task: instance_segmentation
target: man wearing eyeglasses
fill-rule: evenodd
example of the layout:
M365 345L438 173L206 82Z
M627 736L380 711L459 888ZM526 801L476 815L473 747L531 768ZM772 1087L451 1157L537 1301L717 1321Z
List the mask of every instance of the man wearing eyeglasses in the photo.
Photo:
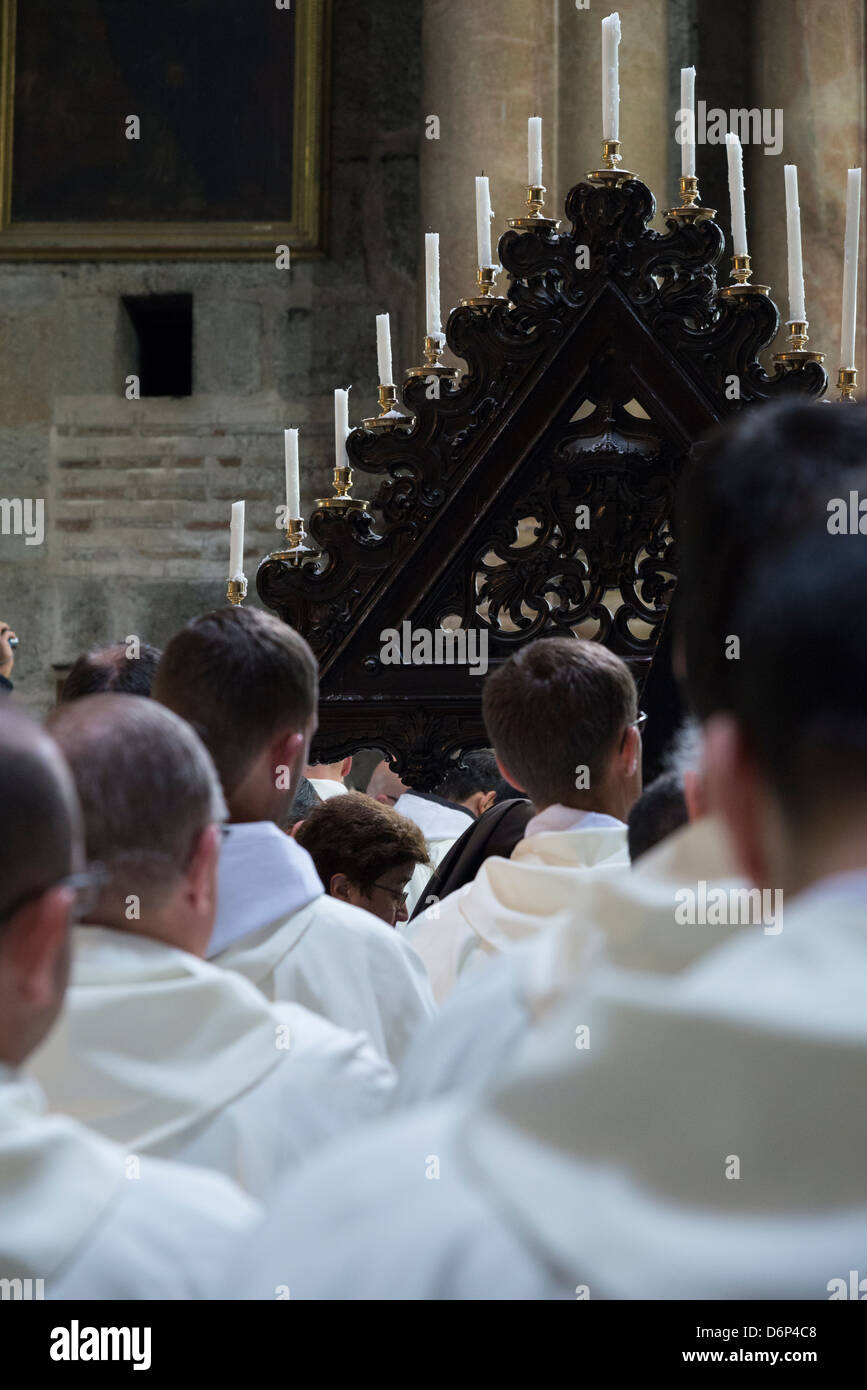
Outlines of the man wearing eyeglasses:
M236 1239L255 1219L257 1206L220 1175L155 1159L142 1159L132 1171L129 1152L66 1118L47 1114L43 1095L22 1069L54 1025L63 1003L69 964L69 925L87 911L104 877L95 870L85 871L79 810L69 775L54 744L24 716L4 709L0 718L0 1210L0 1280L18 1297L138 1299L182 1299L208 1296L215 1271L224 1264Z

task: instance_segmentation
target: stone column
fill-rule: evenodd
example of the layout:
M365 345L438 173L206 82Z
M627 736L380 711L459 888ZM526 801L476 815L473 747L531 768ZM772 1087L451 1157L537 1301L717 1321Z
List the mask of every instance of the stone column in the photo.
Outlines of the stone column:
M767 156L752 150L750 159L747 217L756 280L770 284L784 322L788 317L786 229L783 163L798 165L807 314L810 322L810 347L824 351L831 381L830 398L836 399L835 382L839 361L846 184L846 169L860 165L864 169L859 274L859 325L856 353L859 376L858 398L864 400L867 383L865 291L867 284L867 139L865 132L865 0L834 0L831 5L816 6L808 0L789 0L785 7L768 0L754 0L754 105L783 109L784 142L780 156Z

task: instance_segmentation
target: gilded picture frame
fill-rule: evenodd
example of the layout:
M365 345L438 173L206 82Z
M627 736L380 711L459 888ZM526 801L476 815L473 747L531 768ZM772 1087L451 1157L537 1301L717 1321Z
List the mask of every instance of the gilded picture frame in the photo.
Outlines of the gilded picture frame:
M15 146L16 92L19 105L24 98L16 72L19 0L0 0L0 261L193 259L273 259L276 247L288 245L294 258L324 255L327 157L327 117L330 92L331 0L290 0L291 21L294 25L294 70L286 89L291 95L291 170L291 204L279 216L247 220L232 217L192 220L126 220L108 217L91 220L24 220L15 216L16 194ZM72 66L69 86L79 104L83 100ZM100 0L88 0L89 14L98 16ZM279 196L288 205L288 190L283 186ZM260 95L252 83L251 105Z

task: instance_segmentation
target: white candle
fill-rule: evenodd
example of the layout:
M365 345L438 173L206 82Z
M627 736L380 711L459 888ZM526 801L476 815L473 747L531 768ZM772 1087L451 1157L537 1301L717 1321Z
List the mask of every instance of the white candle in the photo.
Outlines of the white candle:
M686 123L686 133L681 147L682 177L694 177L696 172L695 163L695 88L696 68L693 66L681 69L681 119Z
M439 250L439 233L425 233L426 282L427 336L442 338L442 329L440 301Z
M789 316L790 321L805 321L806 317L801 235L800 212L798 197L798 183L797 166L788 164L784 168L786 205L788 264Z
M491 236L491 221L493 216L490 201L489 179L485 176L477 176L475 181L476 189L477 237L478 266L482 268L491 267L495 264L492 257Z
M232 504L230 530L230 554L228 579L235 581L244 579L243 568L245 501L239 501Z
M350 431L349 426L349 392L350 388L334 390L335 422L335 458L337 467L343 467L347 465L345 443Z
M542 117L534 116L528 119L528 184L532 187L542 187L543 166L542 151Z
M376 316L377 354L380 385L384 386L393 385L392 356L390 329L390 317L388 313Z
M741 143L738 137L732 133L727 133L726 138L733 246L736 257L748 255L745 209L745 198L743 168L743 153Z
M618 50L621 37L621 29L618 11L602 19L602 95L603 117L603 140L619 140L619 55Z
M294 519L301 519L300 502L299 445L299 432L297 428L284 429L286 485L287 517Z
M857 314L856 310L857 298L859 231L861 195L861 168L848 169L844 257L841 350L841 366L848 370L855 369L855 353Z

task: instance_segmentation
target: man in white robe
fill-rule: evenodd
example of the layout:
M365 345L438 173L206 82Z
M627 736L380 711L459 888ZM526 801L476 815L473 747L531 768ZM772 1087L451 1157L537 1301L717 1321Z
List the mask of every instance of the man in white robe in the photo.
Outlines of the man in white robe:
M22 716L5 708L0 719L0 1276L5 1297L60 1299L188 1299L213 1297L216 1280L227 1268L239 1236L255 1219L258 1207L221 1175L148 1157L141 1160L72 1120L47 1114L39 1088L25 1073L28 1057L50 1030L62 1004L68 968L68 926L88 894L79 812L69 774L52 742Z
M163 654L154 685L154 698L193 724L210 751L221 779L231 823L220 861L217 918L207 957L249 979L271 1000L299 1003L346 1029L365 1032L382 1055L394 1063L401 1059L410 1039L435 1008L423 962L403 937L367 912L325 894L309 854L279 829L305 764L316 722L317 676L315 659L303 638L272 615L242 607L224 609L195 620L171 639Z
M345 794L348 790L345 784L345 779L351 770L352 764L352 756L331 764L317 764L305 766L305 777L323 802L337 795Z
M545 1022L509 1076L476 1105L452 1098L371 1131L350 1154L341 1144L289 1186L252 1245L238 1278L248 1296L266 1297L276 1279L291 1285L293 1297L815 1299L846 1297L867 1245L867 1113L861 1101L867 1067L867 714L867 635L863 608L849 601L867 589L867 555L858 536L829 535L824 527L767 557L752 576L731 626L741 639L741 656L729 684L730 709L710 715L704 727L705 778L711 809L722 817L738 866L756 886L748 910L741 890L695 897L684 883L676 923L687 936L709 933L714 943L671 972L603 957ZM314 1215L330 1193L327 1217Z
M350 1034L297 1004L270 1004L251 983L202 959L213 926L223 798L211 758L187 723L152 701L130 696L96 696L59 709L51 729L73 772L84 818L88 854L112 875L85 923L74 930L71 985L58 1025L30 1062L52 1108L70 1115L134 1152L169 1157L219 1170L259 1199L308 1151L385 1109L395 1080L391 1068L361 1034Z
M483 864L475 880L413 920L406 933L426 963L438 1003L445 999L462 975L486 965L493 957L568 915L575 895L588 876L614 877L629 870L626 818L640 790L640 724L634 683L626 665L605 647L581 639L545 638L525 646L487 678L483 692L483 715L504 778L531 798L537 813L508 860L492 855Z

